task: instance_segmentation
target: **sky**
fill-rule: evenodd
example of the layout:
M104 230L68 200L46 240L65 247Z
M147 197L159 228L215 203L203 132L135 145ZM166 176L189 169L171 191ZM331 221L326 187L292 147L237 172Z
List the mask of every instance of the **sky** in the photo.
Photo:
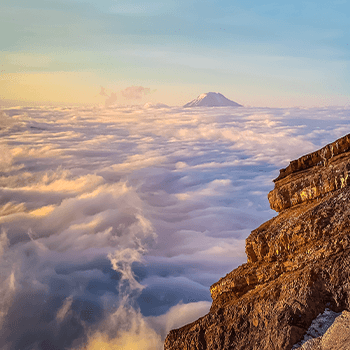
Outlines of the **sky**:
M348 0L326 1L261 1L155 0L149 1L127 0L13 0L0 2L0 29L3 34L0 43L0 106L67 105L104 105L106 96L110 97L109 104L126 105L142 105L148 102L180 106L195 98L202 93L212 91L221 93L230 99L245 106L272 107L296 107L348 106L350 94L349 79L349 43L350 25L348 20L350 7Z
M210 286L246 260L245 239L253 229L277 214L269 208L267 197L280 168L288 166L289 161L321 147L350 132L350 109L341 107L323 108L250 108L244 107L190 108L151 106L126 107L21 107L3 108L0 116L0 349L9 350L161 350L166 335L171 329L180 327L206 314L211 306Z

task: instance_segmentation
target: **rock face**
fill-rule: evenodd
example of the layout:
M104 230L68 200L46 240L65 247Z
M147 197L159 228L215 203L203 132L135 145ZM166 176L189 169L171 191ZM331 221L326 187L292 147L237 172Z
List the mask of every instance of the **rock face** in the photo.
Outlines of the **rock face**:
M268 196L272 208L279 211L278 215L254 230L246 240L247 263L240 266L222 278L210 288L213 301L209 314L190 324L170 332L167 337L164 346L164 350L211 350L215 349L256 350L289 350L302 339L314 319L327 308L337 312L350 309L350 189L348 178L350 167L350 134L321 149L291 162L275 181L275 188Z
M207 92L209 93L204 93L200 95L195 99L184 105L183 107L215 107L226 106L241 107L243 106L239 104L226 98L226 97L219 93L211 92Z
M278 212L285 209L312 199L317 198L335 190L349 185L350 179L348 175L350 168L350 136L348 135L330 144L315 152L311 153L291 162L287 168L280 170L280 175L274 180L275 184L275 189L269 193L268 197L272 208Z

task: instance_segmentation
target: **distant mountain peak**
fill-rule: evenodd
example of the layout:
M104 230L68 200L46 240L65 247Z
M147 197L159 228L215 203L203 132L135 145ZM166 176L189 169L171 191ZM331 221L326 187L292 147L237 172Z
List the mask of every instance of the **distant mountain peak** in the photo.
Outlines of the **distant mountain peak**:
M206 93L204 93L200 95L195 99L189 102L182 107L195 107L199 106L210 107L229 106L238 107L242 107L242 105L228 99L220 93L210 92Z

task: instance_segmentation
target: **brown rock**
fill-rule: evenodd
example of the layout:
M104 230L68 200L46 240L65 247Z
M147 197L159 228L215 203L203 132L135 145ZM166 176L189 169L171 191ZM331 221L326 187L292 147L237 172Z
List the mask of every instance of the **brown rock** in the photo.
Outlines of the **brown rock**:
M280 175L274 180L275 184L275 188L268 195L271 208L278 212L301 203L321 197L328 193L340 188L342 188L350 184L350 178L348 175L350 168L350 134L349 134L315 152L309 154L291 162L289 166L285 169L280 170Z
M247 263L240 266L222 278L210 288L213 301L209 314L190 324L169 332L164 345L165 350L185 349L190 350L241 350L290 350L294 344L300 341L314 318L328 307L337 312L350 308L350 187L348 187L348 172L350 168L350 137L347 136L320 150L291 163L275 181L275 189L269 195L271 206L281 210L278 216L268 221L252 232L246 241ZM315 185L316 191L304 198L301 193ZM295 201L291 198L301 198Z
M350 150L350 133L316 151L301 157L299 159L291 161L288 167L280 170L280 175L273 181L276 182L284 178L290 174L294 173L311 168L317 166L326 165L328 161L334 157L347 152Z

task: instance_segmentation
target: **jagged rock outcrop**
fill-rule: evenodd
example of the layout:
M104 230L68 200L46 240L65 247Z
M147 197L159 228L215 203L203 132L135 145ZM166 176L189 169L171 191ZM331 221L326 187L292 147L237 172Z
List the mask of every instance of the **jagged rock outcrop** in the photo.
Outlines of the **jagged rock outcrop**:
M319 197L335 190L350 185L350 178L348 175L350 168L350 136L346 135L340 139L330 144L315 152L311 153L291 162L287 168L280 170L280 175L274 180L275 184L274 190L269 193L268 197L272 208L278 212L290 207Z
M209 314L190 324L169 333L165 342L164 350L210 350L214 349L227 350L289 350L302 339L314 318L328 308L336 312L350 309L350 188L348 178L350 167L350 136L348 135L319 150L290 163L275 181L275 188L268 196L272 208L279 211L278 215L254 230L246 240L247 263L240 266L210 287L213 302Z

